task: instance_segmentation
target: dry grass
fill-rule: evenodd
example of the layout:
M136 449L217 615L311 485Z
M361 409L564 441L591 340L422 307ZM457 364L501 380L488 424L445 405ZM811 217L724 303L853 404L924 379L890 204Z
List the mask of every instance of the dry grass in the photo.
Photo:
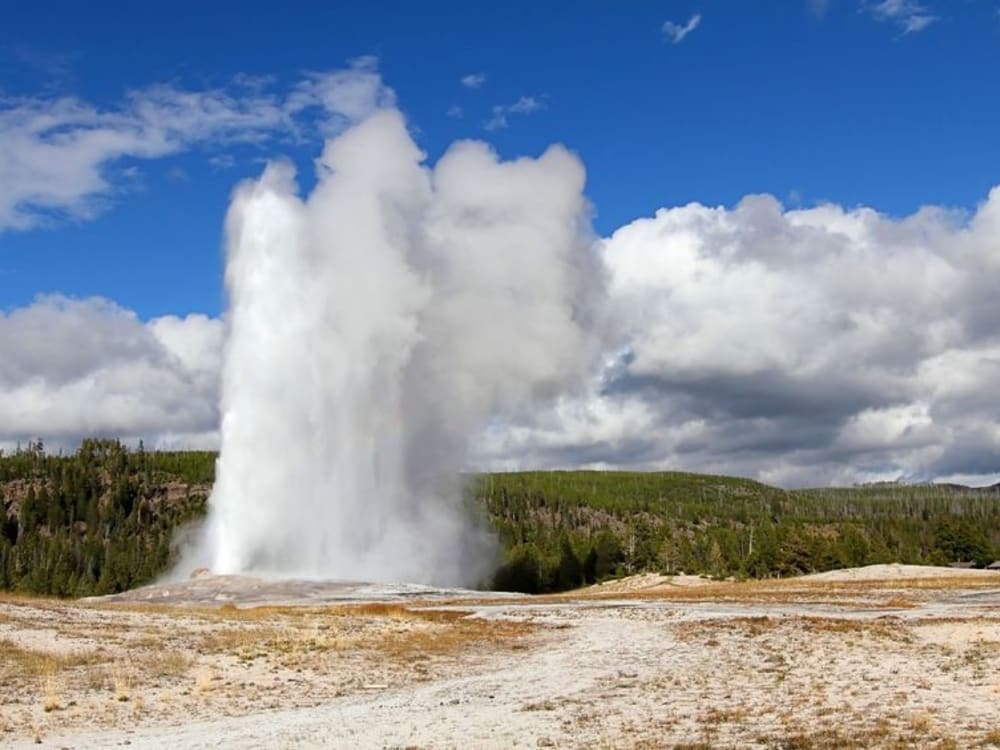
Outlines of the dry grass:
M63 687L61 681L53 671L46 674L42 679L43 706L43 710L47 713L63 708Z
M717 639L727 634L737 634L746 638L754 638L782 631L821 633L840 636L849 635L904 642L910 642L912 638L908 625L893 619L880 618L874 619L811 616L790 618L759 616L744 617L728 617L686 622L676 625L674 631L677 638L683 641L698 641L710 646L719 644Z
M215 684L219 677L216 671L211 666L203 665L194 670L194 675L195 686L194 690L197 695L203 695L211 691L215 688Z
M431 607L420 605L406 605L393 602L371 602L355 605L344 605L330 609L328 614L340 616L373 617L407 621L416 620L438 622L448 622L465 618L471 615L470 611L466 609Z
M918 607L920 605L911 598L899 596L893 596L878 603L878 607L884 609L910 609Z
M909 728L916 733L925 736L929 734L933 726L933 718L929 712L922 710L911 714L909 718Z
M110 672L113 694L116 701L121 702L127 702L132 698L135 680L132 669L126 665L117 664L111 667Z
M0 603L17 605L26 604L35 607L47 607L58 608L65 605L66 601L58 598L23 592L5 590L0 592Z
M248 627L226 627L206 631L198 637L198 652L208 654L228 654L242 658L253 658L258 655L265 656L272 654L286 652L294 648L294 639L289 638L289 629L274 626L268 627L255 625Z
M839 727L829 727L816 730L806 730L792 726L782 735L764 735L757 738L758 742L776 750L866 750L879 747L883 750L911 750L915 748L926 748L936 750L958 750L960 746L953 737L934 733L930 724L920 721L917 726L910 726L903 730L895 729L885 720L879 720L869 726L850 729Z
M837 617L803 617L796 620L799 625L808 631L842 634L857 634L875 638L894 640L907 640L911 638L908 626L897 620L888 618L868 619L861 619Z
M390 658L401 660L411 659L417 656L436 656L453 655L475 647L487 645L493 649L514 645L522 638L537 630L537 626L522 622L492 621L477 619L454 620L445 627L426 627L378 634L364 645Z
M98 602L89 606L98 611L110 614L128 613L146 617L159 616L174 622L181 620L188 620L205 623L233 621L248 622L273 622L287 619L295 620L325 612L326 608L309 606L289 605L268 605L240 607L230 602L225 603L220 606L196 605L180 605L157 603L140 603Z
M320 652L359 649L401 659L411 654L443 655L482 643L498 646L511 643L535 629L523 623L487 620L470 616L468 610L416 607L393 603L374 602L325 608L270 607L253 610L227 607L211 612L198 612L196 616L227 623L225 627L211 629L197 636L199 653L228 655L244 661L265 658L277 658L279 662L288 665L298 664L295 658Z
M142 671L154 678L172 678L188 673L193 663L193 658L190 654L179 651L169 650L158 650L151 654L145 655L141 658Z
M89 685L88 673L105 658L95 651L76 652L60 654L24 647L8 639L0 640L0 684L21 697L36 696L42 711L47 714L61 710L74 703L66 699L67 692L72 692L79 685Z
M933 594L945 591L991 589L1000 587L1000 576L968 575L957 574L947 576L905 579L878 579L832 580L800 578L710 582L694 586L675 586L667 583L637 590L618 590L604 591L592 588L543 597L535 600L558 602L568 599L609 600L659 600L683 602L784 603L842 604L861 599L860 605L893 608L911 608L922 593Z
M83 651L66 654L57 654L25 647L9 639L0 639L0 680L15 680L20 678L37 679L50 674L56 674L68 670L100 663L105 658L96 651Z
M87 723L106 725L164 720L224 705L227 712L248 713L266 706L313 705L316 701L380 686L398 686L429 679L459 665L461 654L473 654L484 644L491 650L520 648L522 637L536 629L529 625L471 617L468 610L428 608L409 603L372 603L333 606L215 607L175 607L153 605L80 607L71 603L44 600L38 609L33 598L2 610L14 620L13 632L25 640L0 639L0 703L16 702L20 718L14 731L25 732L30 725L50 732L55 711L61 728ZM311 689L292 688L307 682Z

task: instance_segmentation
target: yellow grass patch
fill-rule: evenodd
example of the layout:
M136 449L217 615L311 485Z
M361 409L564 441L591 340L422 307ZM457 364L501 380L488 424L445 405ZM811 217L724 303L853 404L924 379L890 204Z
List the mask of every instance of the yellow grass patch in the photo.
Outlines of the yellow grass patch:
M95 651L75 652L68 654L56 654L24 647L9 639L0 639L0 680L9 680L23 678L35 679L67 670L99 663L105 658Z
M128 702L132 697L135 679L131 669L127 666L118 664L111 667L110 672L114 698L119 702Z

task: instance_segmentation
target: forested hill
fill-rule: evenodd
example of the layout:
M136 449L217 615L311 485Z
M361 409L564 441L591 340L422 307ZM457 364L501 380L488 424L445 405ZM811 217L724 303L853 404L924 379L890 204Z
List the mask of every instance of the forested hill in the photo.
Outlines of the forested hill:
M4 512L0 516L0 587L63 596L78 596L116 592L146 583L168 567L175 530L181 525L203 517L214 472L215 454L204 452L164 452L130 451L115 440L85 440L75 456L46 455L39 444L10 455L0 455L0 484Z
M983 567L1000 556L1000 485L976 489L952 485L867 485L862 487L787 491L745 479L680 473L577 472L489 474L472 480L474 496L484 499L491 520L499 533L508 557L496 577L498 587L541 592L568 587L581 575L587 583L614 575L650 571L748 577L784 576L878 563L943 564L970 562Z
M969 561L983 566L1000 556L1000 486L980 489L940 485L878 485L853 488L787 491L745 479L680 473L558 471L477 475L466 478L469 513L487 517L502 543L502 556L490 586L533 592L561 590L618 575L647 571L702 573L715 576L766 577L885 562L940 564ZM114 440L86 440L74 456L48 456L39 444L0 458L0 587L64 596L114 592L146 583L169 565L173 535L178 526L202 518L214 473L215 453L130 451Z

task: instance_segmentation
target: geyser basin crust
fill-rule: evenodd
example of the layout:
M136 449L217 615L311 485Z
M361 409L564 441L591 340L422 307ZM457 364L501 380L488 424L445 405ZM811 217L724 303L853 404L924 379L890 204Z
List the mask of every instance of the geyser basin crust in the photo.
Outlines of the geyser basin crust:
M1000 572L876 567L838 574L835 580L795 579L677 585L690 582L645 576L563 595L443 604L407 602L285 607L176 607L18 599L0 602L4 655L21 669L0 675L0 728L11 747L34 747L38 735L45 746L174 748L181 747L531 747L660 746L776 747L794 742L809 747L988 746L996 742L996 671L990 668L1000 643ZM46 690L41 690L38 665L47 665Z
M273 605L278 606L304 606L356 602L430 601L443 599L482 598L484 592L467 589L435 587L417 584L279 579L268 579L243 575L204 575L190 580L151 585L112 595L88 598L82 601L116 603L140 603L201 606L228 604L239 606ZM491 597L508 597L521 595L490 592Z

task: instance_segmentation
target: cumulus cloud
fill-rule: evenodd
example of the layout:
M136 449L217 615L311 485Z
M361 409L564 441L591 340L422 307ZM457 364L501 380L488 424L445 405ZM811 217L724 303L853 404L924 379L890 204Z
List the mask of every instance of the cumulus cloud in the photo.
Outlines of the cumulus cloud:
M434 337L462 344L439 353L426 346L425 364L450 371L452 397L490 402L493 416L472 442L469 463L472 468L611 467L694 470L750 476L789 487L900 478L993 482L1000 473L1000 411L993 393L1000 376L1000 301L994 291L1000 268L1000 187L969 215L932 207L895 219L869 209L826 205L791 211L769 196L749 196L731 209L694 204L666 209L622 227L602 242L614 336L608 339L602 367L585 389L570 395L554 388L527 402L481 393L490 382L464 379L465 366L444 356L449 350L475 359L477 351L515 350L517 342L499 341L491 326L507 317L473 314L448 317L470 325ZM216 446L218 382L223 324L203 316L167 317L145 322L107 300L46 297L0 316L0 444L41 436L50 444L72 446L82 435L103 434L146 439L148 444ZM459 146L437 166L439 212L427 231L447 242L479 247L480 241L460 219L467 203L491 206L490 190L504 189L504 176L528 168L510 163L488 180L470 181L453 164L497 170L489 151L474 144ZM436 304L485 311L478 282L459 265L443 266L428 256L427 266L456 276L437 280L451 294ZM502 265L469 267L507 275L519 262L509 243L478 254ZM547 350L511 360L511 367L556 361Z
M292 115L311 108L321 108L327 115L324 131L326 135L334 135L350 125L360 121L378 109L393 107L395 103L395 92L383 84L378 68L378 59L372 56L363 56L352 60L348 68L336 71L311 73L299 84L288 98L284 108L287 114Z
M990 287L1000 268L1000 191L997 187L971 217L931 207L899 220L865 208L847 210L830 204L804 210L786 210L771 196L749 196L732 209L692 205L662 210L619 229L605 242L604 255L611 273L610 294L615 315L624 328L623 346L585 398L566 399L528 422L498 424L485 434L478 457L486 466L586 465L684 469L747 475L786 485L841 483L891 478L924 479L959 476L993 482L1000 471L1000 409L991 397L1000 368L1000 302Z
M107 435L135 441L145 439L149 445L167 444L199 448L216 443L218 424L218 384L223 326L220 321L200 315L166 316L143 323L134 313L102 298L72 299L60 296L43 296L29 306L0 314L0 349L5 353L0 362L0 446L42 436L48 446L72 449L84 436Z
M233 168L236 164L236 158L232 154L224 153L212 155L208 159L208 163L212 168L214 170L219 171Z
M940 19L938 16L933 15L925 5L917 0L881 0L877 2L866 2L862 8L878 21L891 22L899 27L903 35L921 31Z
M701 15L696 12L687 22L683 24L676 23L668 20L663 24L661 29L666 38L674 44L680 43L692 32L698 27L701 21Z
M544 103L541 98L532 96L523 96L509 105L495 105L492 109L492 117L484 123L483 127L489 131L493 131L507 128L509 124L508 116L512 114L526 115L544 108Z
M732 208L689 205L666 209L622 227L602 242L614 335L606 345L604 365L581 394L550 390L527 402L489 396L493 416L472 442L469 464L473 468L608 467L691 470L746 475L791 487L901 478L993 482L1000 473L1000 411L993 394L1000 375L1000 300L994 291L1000 263L1000 187L970 214L929 207L903 218L831 205L790 211L771 196L749 196ZM218 426L218 381L223 323L201 316L144 321L107 300L46 297L0 316L0 443L42 436L47 443L71 446L82 436L98 434L144 437L149 444L215 446ZM428 228L440 241L478 246L481 242L459 218L467 202L491 206L490 189L503 189L503 173L528 168L510 163L489 180L471 182L463 176L471 163L495 171L493 157L479 144L456 147L437 167L439 212ZM491 323L501 324L506 314L487 315L484 328L479 314L446 318L470 324L434 338L462 343L439 353L426 346L426 365L451 371L451 396L481 402L488 381L464 380L465 365L447 359L447 350L475 359L480 343L490 351L516 349L516 341L499 343ZM465 276L438 280L451 296L436 303L484 310L479 283L458 264L447 268L428 256L427 267ZM505 265L470 267L505 274L519 263L509 244L478 255ZM512 360L511 365L557 362L548 351Z
M481 88L486 83L487 79L486 73L481 72L470 74L463 76L460 80L461 84L466 88L475 89Z
M546 279L519 276L519 250L534 234L506 236L513 216L547 214L537 196L561 195L543 185L549 178L573 184L577 162L559 148L535 160L500 163L483 144L459 143L429 173L410 164L410 172L433 184L433 207L419 223L421 281L437 289L419 324L436 333L419 346L422 377L449 378L447 392L464 414L494 414L471 445L470 466L507 468L561 466L668 468L746 475L788 486L898 478L995 479L1000 473L1000 411L991 395L1000 372L1000 302L994 287L1000 271L1000 187L969 215L930 206L902 219L834 205L789 210L771 196L749 196L731 209L694 204L662 210L619 229L602 242L611 325L574 303L572 322L605 346L604 366L582 392L542 387L529 398L489 389L490 379L467 377L477 357L522 350L525 343L504 339L511 298L538 306L537 314L518 316L539 331L567 299L550 308L534 285ZM219 436L218 387L223 324L200 315L147 321L107 300L51 296L0 315L0 444L35 437L69 447L83 435L108 434L171 446L215 446ZM263 140L313 110L329 128L391 108L395 95L381 83L371 57L338 72L311 75L284 98L267 93L268 80L238 82L233 91L188 92L162 86L132 93L118 109L104 111L74 98L4 101L0 119L0 229L32 226L53 213L88 216L128 177L128 168L111 169L121 157L154 158L199 144ZM544 366L561 367L559 345L550 345L501 360L513 383L546 382ZM543 107L539 98L526 97L494 109L490 128L506 127L508 115L529 113ZM478 425L459 419L461 436L436 427L440 439L412 442L417 448L453 445ZM581 280L601 275L583 267L563 280L586 300ZM370 165L329 160L323 161L369 180ZM530 177L529 204L511 209L517 185ZM394 139L413 147L403 163L421 158L396 123ZM583 341L546 337L578 351ZM397 233L414 220L403 206ZM558 221L538 236L567 229ZM552 216L579 214L556 205ZM435 352L433 341L449 341L449 348ZM434 316L453 307L468 313ZM446 260L430 250L450 247ZM472 231L484 222L497 232ZM501 288L497 301L485 292Z
M121 103L107 109L73 96L0 98L0 231L28 229L59 216L86 220L99 212L116 192L126 187L113 167L123 159L157 159L194 147L265 142L277 132L299 131L298 117L319 115L325 132L334 132L370 114L375 108L393 105L395 94L381 83L374 57L353 60L347 69L311 74L286 96L268 92L269 79L240 77L228 88L193 91L170 85L157 85L129 92Z

